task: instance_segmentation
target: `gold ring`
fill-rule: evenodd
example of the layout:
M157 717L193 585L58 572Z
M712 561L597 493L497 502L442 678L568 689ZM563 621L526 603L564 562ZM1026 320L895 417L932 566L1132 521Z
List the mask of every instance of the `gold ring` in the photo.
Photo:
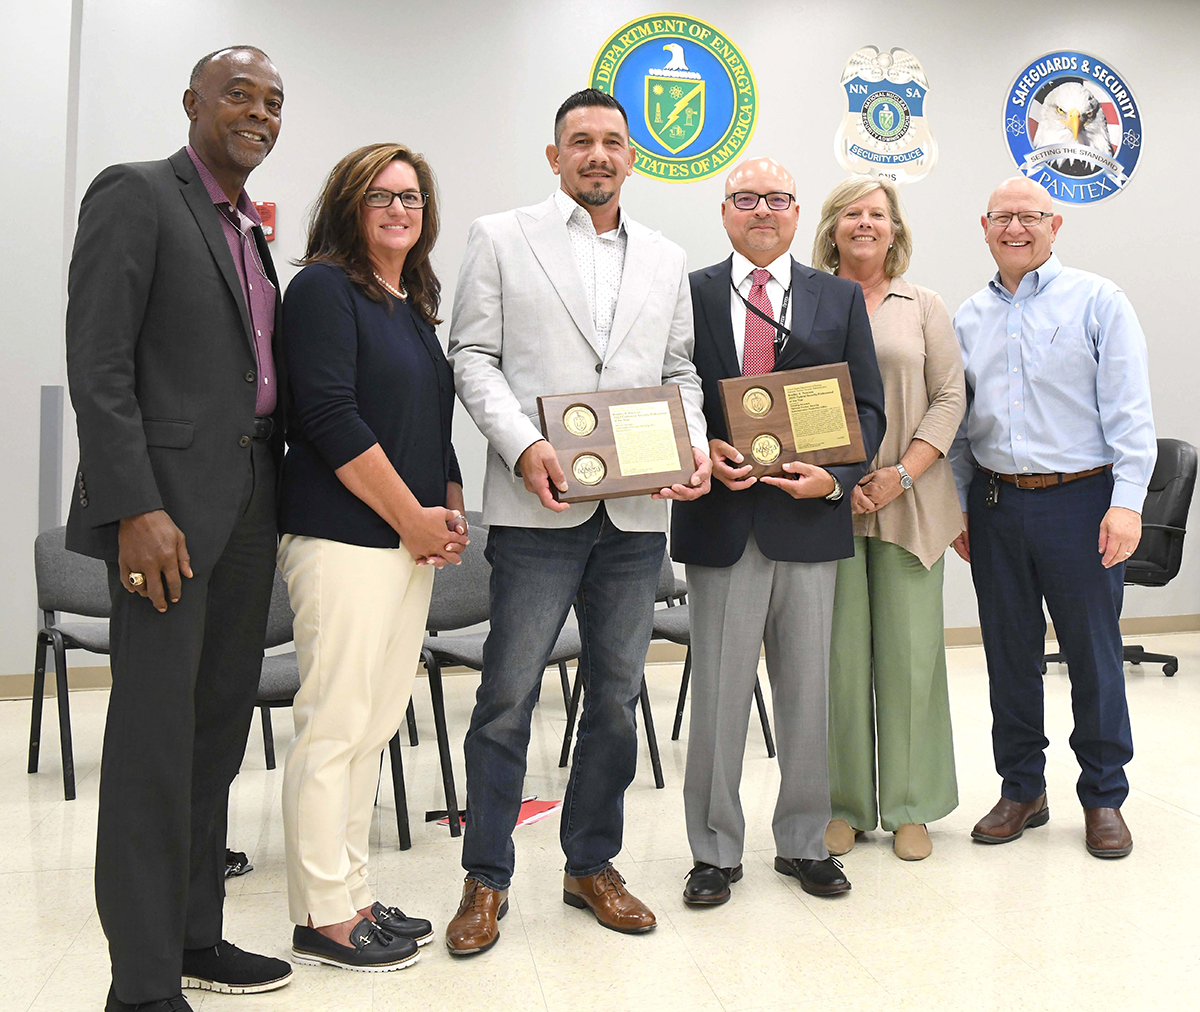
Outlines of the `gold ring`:
M145 582L145 578L143 574L139 572L131 572L128 577L130 585L134 587L141 587Z

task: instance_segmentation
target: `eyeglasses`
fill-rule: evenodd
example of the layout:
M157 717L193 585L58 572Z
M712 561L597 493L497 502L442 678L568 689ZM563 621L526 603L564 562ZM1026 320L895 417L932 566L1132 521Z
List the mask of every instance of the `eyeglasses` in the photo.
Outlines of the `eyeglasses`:
M1053 212L1031 211L1012 212L1008 211L992 211L985 214L990 225L1001 228L1009 226L1015 217L1022 226L1031 227L1038 225L1046 218L1053 217Z
M373 208L389 208L396 198L400 199L402 206L409 209L422 209L427 203L430 194L422 191L410 190L398 192L382 189L372 189L367 191L363 198L366 205Z
M739 191L728 195L723 199L732 201L735 208L739 210L750 211L757 209L759 202L764 200L770 210L779 211L787 210L795 199L792 194L781 192L774 192L763 194L747 191Z

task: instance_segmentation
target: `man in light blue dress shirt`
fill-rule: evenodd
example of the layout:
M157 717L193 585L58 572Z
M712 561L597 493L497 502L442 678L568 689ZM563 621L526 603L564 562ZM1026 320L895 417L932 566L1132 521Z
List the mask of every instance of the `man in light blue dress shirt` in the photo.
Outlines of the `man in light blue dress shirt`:
M986 287L962 305L953 321L964 355L969 407L951 454L966 527L954 547L971 564L989 673L995 763L1003 781L1000 801L973 829L974 840L1005 844L1049 820L1044 775L1046 745L1041 667L1046 627L1041 604L1044 598L1069 669L1075 727L1069 741L1082 768L1076 791L1084 809L1087 850L1096 857L1124 857L1133 841L1119 810L1129 790L1124 768L1133 753L1124 682L1120 616L1125 562L1141 540L1141 510L1156 456L1145 338L1130 302L1118 286L1105 278L1063 265L1051 249L1062 222L1045 190L1027 178L1016 176L995 189L981 222L999 271Z

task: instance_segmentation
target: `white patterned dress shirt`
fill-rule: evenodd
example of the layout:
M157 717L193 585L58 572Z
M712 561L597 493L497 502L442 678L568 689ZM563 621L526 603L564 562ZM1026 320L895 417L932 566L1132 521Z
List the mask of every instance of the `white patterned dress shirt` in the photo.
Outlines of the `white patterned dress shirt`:
M591 217L585 208L560 189L555 191L554 199L566 225L575 259L579 269L596 332L600 355L606 354L622 279L627 243L627 238L623 210L619 210L618 228L602 234L596 233Z

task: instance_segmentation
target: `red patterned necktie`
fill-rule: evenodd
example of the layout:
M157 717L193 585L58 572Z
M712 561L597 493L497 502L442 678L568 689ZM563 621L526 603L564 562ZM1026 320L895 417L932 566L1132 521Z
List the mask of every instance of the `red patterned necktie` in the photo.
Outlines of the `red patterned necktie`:
M775 327L747 308L743 363L743 376L760 375L771 371L775 364ZM765 291L765 285L772 275L765 269L756 269L751 273L752 282L748 302L767 316L773 318L773 309Z

